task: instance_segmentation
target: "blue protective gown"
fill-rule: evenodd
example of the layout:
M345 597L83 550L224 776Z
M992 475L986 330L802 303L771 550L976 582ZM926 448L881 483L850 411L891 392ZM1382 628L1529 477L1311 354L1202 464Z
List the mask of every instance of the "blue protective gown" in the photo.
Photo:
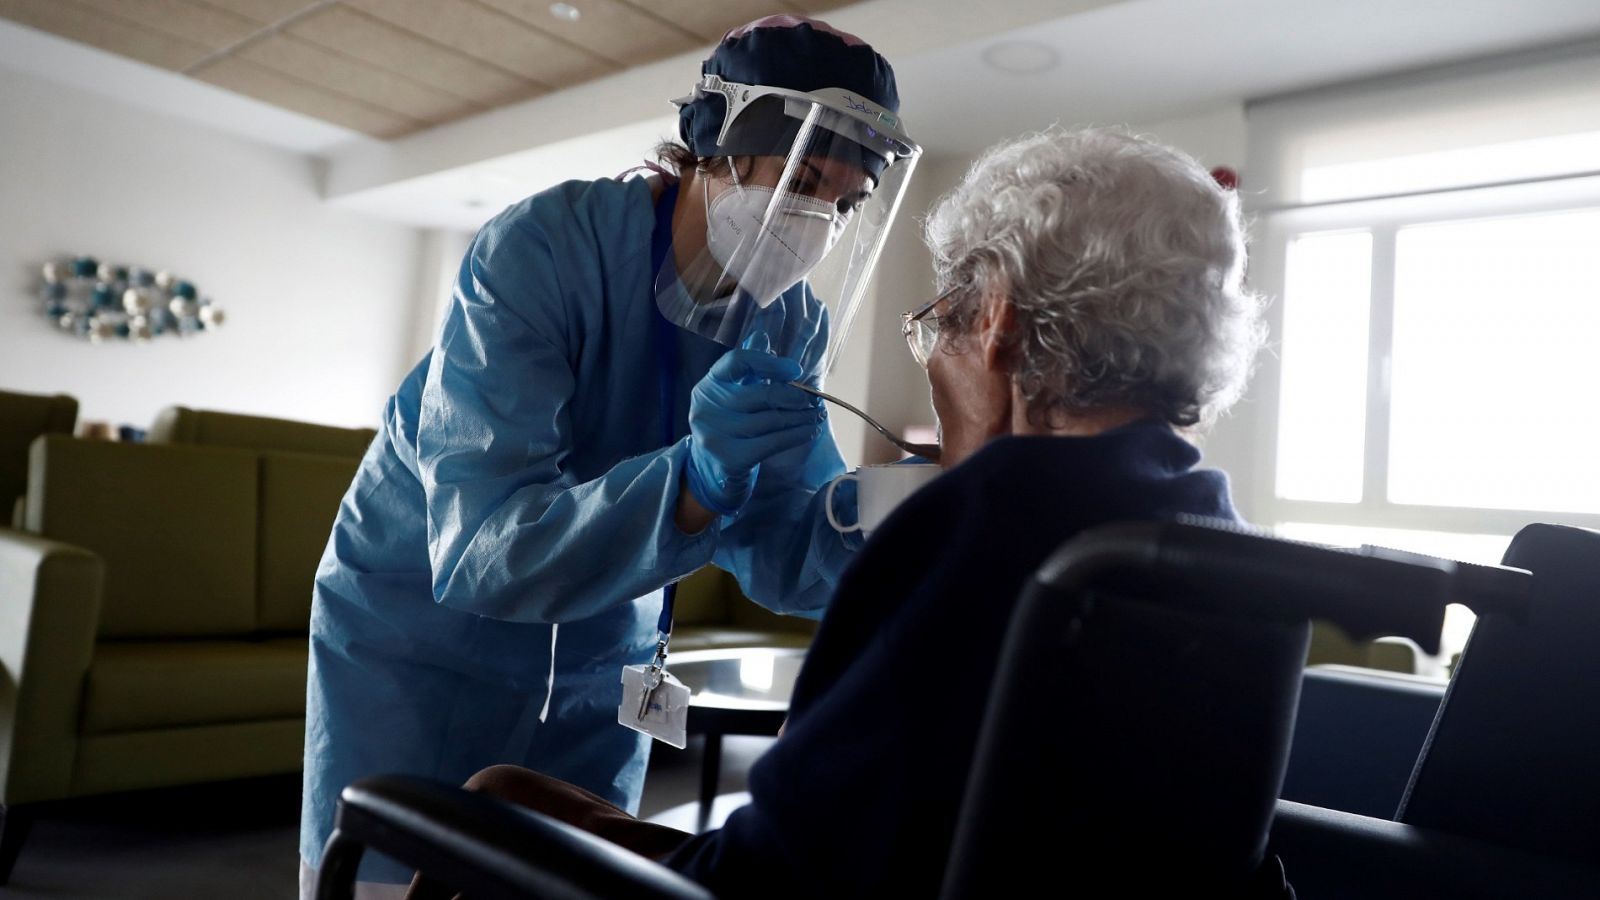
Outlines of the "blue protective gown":
M319 868L341 788L364 775L405 772L457 783L492 763L516 763L575 783L631 811L637 808L650 740L616 723L622 665L647 662L652 655L663 585L712 561L736 575L748 596L778 612L820 615L853 548L826 524L819 488L845 468L827 428L812 445L764 462L747 508L693 536L678 530L673 518L687 454L689 392L726 348L676 327L663 329L653 291L652 233L659 219L647 181L568 182L513 206L481 229L463 262L436 348L410 372L386 406L383 425L345 496L317 574L312 614L301 854L308 866ZM815 383L827 337L825 310L802 283L769 308L773 351L801 360ZM406 882L411 873L371 854L360 875L363 881Z

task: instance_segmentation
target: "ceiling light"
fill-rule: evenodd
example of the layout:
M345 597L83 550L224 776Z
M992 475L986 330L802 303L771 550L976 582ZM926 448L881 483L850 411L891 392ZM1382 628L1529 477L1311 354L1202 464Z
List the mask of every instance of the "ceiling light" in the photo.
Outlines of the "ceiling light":
M1045 44L1030 40L1015 40L996 43L983 50L981 56L984 63L993 69L1005 73L1019 75L1035 75L1054 69L1059 65L1060 57L1056 50Z
M557 2L551 4L549 8L550 13L557 18L567 22L576 22L581 16L581 10L577 7L571 4L563 2Z

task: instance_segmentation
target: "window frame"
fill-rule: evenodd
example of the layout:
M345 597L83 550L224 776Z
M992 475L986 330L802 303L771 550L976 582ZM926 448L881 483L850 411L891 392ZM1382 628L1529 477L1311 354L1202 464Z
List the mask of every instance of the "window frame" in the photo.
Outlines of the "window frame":
M1256 289L1276 299L1266 312L1274 351L1264 354L1255 377L1259 392L1253 465L1256 476L1250 497L1254 520L1270 528L1286 522L1460 533L1510 535L1532 522L1557 522L1600 530L1600 511L1589 513L1415 505L1390 502L1387 495L1391 411L1389 378L1394 336L1396 237L1402 227L1600 208L1600 176L1588 174L1523 182L1253 210L1255 237L1251 279ZM1288 246L1301 235L1340 231L1366 231L1372 235L1362 499L1355 503L1288 499L1276 496L1282 381L1281 349Z

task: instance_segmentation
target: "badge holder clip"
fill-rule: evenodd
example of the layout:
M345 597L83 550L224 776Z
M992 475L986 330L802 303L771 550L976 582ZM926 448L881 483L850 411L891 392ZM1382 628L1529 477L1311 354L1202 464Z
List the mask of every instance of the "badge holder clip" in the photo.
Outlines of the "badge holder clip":
M618 723L680 749L687 746L687 722L691 690L666 670L667 650L670 637L671 594L669 593L662 616L668 624L660 632L655 655L651 664L625 666L621 672L622 700L618 709Z

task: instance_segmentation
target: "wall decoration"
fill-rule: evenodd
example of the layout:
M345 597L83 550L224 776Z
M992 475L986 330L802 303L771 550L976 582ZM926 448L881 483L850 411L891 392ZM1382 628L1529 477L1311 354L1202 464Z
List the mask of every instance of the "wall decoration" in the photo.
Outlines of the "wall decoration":
M217 328L225 321L224 311L207 296L201 295L195 285L166 271L102 263L91 257L84 256L47 262L42 267L41 301L43 313L63 331L94 342L121 339L143 342L160 335L188 336Z

